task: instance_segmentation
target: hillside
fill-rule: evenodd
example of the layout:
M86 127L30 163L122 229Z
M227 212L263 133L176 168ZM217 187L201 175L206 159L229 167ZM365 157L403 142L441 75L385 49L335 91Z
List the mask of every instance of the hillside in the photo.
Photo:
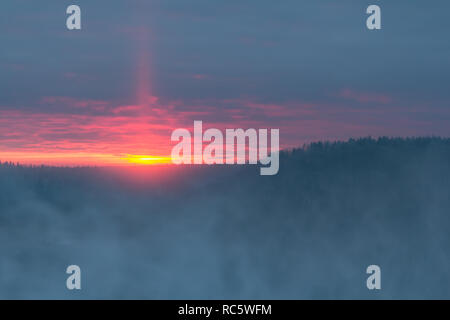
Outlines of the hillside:
M450 298L450 274L447 267L450 262L450 138L375 139L366 138L335 143L316 143L281 154L279 175L259 176L257 167L247 166L221 167L191 167L168 169L162 174L153 169L141 175L138 182L127 174L104 168L72 168L26 167L4 163L0 165L0 298L236 298ZM83 276L83 289L76 293L65 290L65 268L70 264L80 265ZM377 293L367 291L365 267L377 263L382 269L382 291Z

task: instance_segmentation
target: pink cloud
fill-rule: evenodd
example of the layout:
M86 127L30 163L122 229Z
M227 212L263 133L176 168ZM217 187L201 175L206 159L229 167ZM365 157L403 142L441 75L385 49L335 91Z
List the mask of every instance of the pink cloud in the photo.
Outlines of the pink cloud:
M279 128L281 148L297 147L308 142L327 139L337 140L360 136L399 135L407 133L420 133L435 132L436 128L429 123L413 118L419 107L399 112L389 108L355 109L338 104L308 103L297 101L286 102L282 104L261 102L246 98L215 101L199 101L188 104L181 101L162 102L158 97L147 95L143 98L144 104L118 105L108 101L75 99L68 97L44 97L38 103L59 106L69 106L69 113L65 107L56 111L39 112L27 110L17 110L3 106L0 110L0 160L11 160L4 155L19 154L24 158L28 154L47 156L56 152L62 153L57 157L62 157L65 153L77 163L80 159L73 154L102 155L145 154L164 156L170 155L173 144L170 140L171 132L177 128L186 128L192 130L194 120L203 120L204 129L213 128L224 130L228 128ZM364 101L379 101L371 95L355 95ZM353 91L347 91L346 96L355 96ZM81 110L99 111L103 112L81 112ZM385 117L388 111L391 117Z
M209 78L209 76L204 74L195 74L191 77L198 80L201 80Z
M50 105L59 106L62 108L85 109L95 111L106 111L110 105L110 102L102 100L84 99L78 99L69 97L53 96L47 96L40 99L39 104L46 105Z

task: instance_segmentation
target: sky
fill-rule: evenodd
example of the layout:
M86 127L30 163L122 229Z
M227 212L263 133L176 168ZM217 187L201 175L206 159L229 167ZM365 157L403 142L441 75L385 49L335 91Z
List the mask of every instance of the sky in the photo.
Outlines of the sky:
M281 148L294 148L313 141L372 136L450 136L450 80L449 1L435 0L432 5L423 0L369 1L341 0L285 0L281 2L265 0L229 0L225 1L193 0L108 1L104 0L39 1L3 0L0 5L0 160L25 163L67 165L103 165L131 163L137 158L167 160L173 146L169 136L177 128L193 129L193 120L202 120L205 128L279 128ZM366 8L372 4L380 5L382 14L382 30L371 31L366 28ZM66 8L72 4L81 6L82 30L66 30Z

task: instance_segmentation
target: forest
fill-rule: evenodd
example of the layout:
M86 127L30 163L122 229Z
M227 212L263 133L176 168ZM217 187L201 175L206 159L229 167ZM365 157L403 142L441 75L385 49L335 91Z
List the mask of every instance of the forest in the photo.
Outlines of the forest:
M450 139L435 137L413 138L372 138L368 137L340 142L319 142L281 152L279 171L275 176L260 176L256 166L187 166L140 168L60 167L24 166L3 161L0 166L0 298L86 298L245 299L358 298L379 299L450 298L450 248ZM376 292L366 289L366 267L372 264L379 265L382 273L382 290ZM66 267L72 264L79 265L82 272L82 290L66 290Z

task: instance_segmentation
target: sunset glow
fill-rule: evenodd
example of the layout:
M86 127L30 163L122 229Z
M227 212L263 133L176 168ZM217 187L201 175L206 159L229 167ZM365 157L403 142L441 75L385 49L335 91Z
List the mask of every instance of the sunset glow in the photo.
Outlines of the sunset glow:
M171 163L171 158L162 156L130 155L119 155L95 153L84 153L80 152L76 153L66 152L57 153L19 152L0 152L0 156L1 162L11 162L16 164L29 165L40 165L63 166L71 167L80 166L124 166L132 164L145 165L167 164Z
M145 165L158 164L166 164L171 163L171 158L169 157L159 157L144 155L127 155L126 159L125 157L124 159L128 161L129 163Z

